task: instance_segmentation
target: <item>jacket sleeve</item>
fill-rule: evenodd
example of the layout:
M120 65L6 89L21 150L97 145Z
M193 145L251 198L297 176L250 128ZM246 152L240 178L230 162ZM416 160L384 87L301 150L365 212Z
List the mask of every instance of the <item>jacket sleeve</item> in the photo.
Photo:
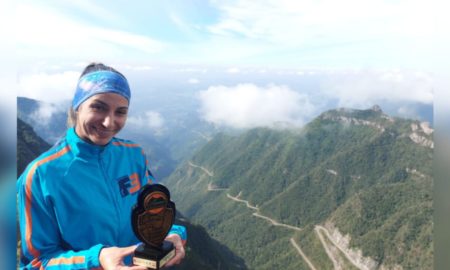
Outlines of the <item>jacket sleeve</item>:
M21 241L21 251L20 269L101 269L99 262L99 253L103 246L101 244L95 245L85 250L70 250L64 243L60 235L57 221L50 200L46 200L36 167L31 165L17 181L18 205L18 211L20 227Z
M187 232L185 227L181 225L179 225L174 224L171 228L168 234L168 235L173 234L178 234L180 236L183 243L183 245L185 245L187 241Z

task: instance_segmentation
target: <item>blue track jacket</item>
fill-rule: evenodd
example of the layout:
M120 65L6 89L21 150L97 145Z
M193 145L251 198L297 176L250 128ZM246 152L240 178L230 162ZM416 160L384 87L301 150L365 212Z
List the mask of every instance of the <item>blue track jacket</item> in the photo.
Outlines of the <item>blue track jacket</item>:
M142 148L132 142L115 138L106 146L100 146L89 144L78 137L73 128L68 131L64 139L31 163L17 181L19 216L22 246L21 269L101 269L99 262L99 253L102 247L113 246L124 247L139 243L131 228L131 211L136 202L140 187L153 181L153 176L149 173L147 161ZM187 232L183 226L173 225L170 233L178 233L185 244Z

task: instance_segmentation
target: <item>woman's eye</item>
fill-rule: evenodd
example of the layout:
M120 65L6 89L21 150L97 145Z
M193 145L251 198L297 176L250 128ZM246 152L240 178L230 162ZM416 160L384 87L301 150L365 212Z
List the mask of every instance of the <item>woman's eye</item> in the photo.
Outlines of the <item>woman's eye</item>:
M104 106L96 104L92 104L91 107L91 108L95 110L102 111L106 109Z

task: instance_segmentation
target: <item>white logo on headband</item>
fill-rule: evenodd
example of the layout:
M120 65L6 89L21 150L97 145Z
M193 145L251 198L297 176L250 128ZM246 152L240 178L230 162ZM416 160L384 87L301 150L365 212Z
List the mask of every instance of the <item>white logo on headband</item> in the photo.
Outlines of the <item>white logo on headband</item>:
M83 81L79 83L79 88L85 92L88 91L92 90L93 88L96 84L97 83L87 80L83 80Z

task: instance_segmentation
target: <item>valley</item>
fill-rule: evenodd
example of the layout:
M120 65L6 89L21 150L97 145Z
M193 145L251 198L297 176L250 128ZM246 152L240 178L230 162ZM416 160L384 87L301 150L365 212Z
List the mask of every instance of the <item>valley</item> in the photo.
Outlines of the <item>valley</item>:
M432 170L432 130L417 121L386 116L378 107L366 110L337 109L325 112L299 130L279 130L258 128L234 135L222 133L216 135L187 161L180 164L164 182L169 186L179 209L193 224L201 224L213 238L224 244L244 259L249 269L432 269Z
M356 261L348 254L346 250L333 240L326 228L320 225L316 225L314 229L315 233L322 243L323 247L329 258L333 262L334 270L347 269L344 264L334 258L337 256L336 252L331 249L324 238L324 234L328 241L332 243L333 248L340 250L356 269L366 270L371 269L370 267L361 262ZM233 196L228 193L226 193L227 198L239 203L244 203L246 207L252 210L257 210L251 214L258 218L268 221L271 225L276 226L283 227L290 230L298 231L302 231L302 228L282 223L279 222L267 216L262 215L258 212L259 208L250 204L249 201L240 198L242 191L237 196ZM293 247L312 270L316 269L311 261L296 242L294 238L289 239ZM214 173L200 165L193 164L191 161L188 161L189 166L200 169L209 176L213 176ZM214 189L210 188L211 184L210 182L208 185L208 191L229 190L225 188L219 189Z

